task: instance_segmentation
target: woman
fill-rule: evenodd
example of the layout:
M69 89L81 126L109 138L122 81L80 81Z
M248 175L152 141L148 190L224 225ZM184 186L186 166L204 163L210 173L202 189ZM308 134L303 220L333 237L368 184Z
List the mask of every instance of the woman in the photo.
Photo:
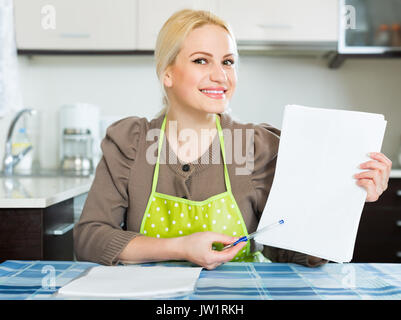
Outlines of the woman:
M169 260L187 260L211 270L226 261L264 261L293 262L312 267L324 264L325 260L300 253L266 246L261 248L253 242L242 243L225 250L220 250L222 246L232 243L242 235L255 231L269 193L274 174L280 131L266 124L244 124L234 121L226 112L237 83L236 67L238 56L235 40L229 26L213 14L203 11L183 10L172 15L162 28L157 39L155 54L158 75L162 88L165 108L156 118L149 121L145 118L131 117L119 121L110 126L102 143L103 156L96 170L96 175L79 222L73 230L77 259L93 261L110 266L124 260L136 263ZM362 168L371 169L356 176L359 185L367 190L367 201L375 201L387 187L391 163L382 153L371 155L375 161L366 162ZM242 163L228 163L229 147L233 136L235 148L240 144L240 155L246 154L245 169ZM183 144L174 132L180 136L187 131L192 132L189 143ZM243 143L246 135L250 130L253 143ZM151 135L159 137L155 144ZM239 138L234 133L239 130Z

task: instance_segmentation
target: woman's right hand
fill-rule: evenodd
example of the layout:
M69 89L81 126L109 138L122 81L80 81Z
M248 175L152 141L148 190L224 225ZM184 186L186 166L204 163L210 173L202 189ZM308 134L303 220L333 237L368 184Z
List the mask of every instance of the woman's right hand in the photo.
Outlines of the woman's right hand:
M181 237L183 254L184 259L201 266L209 270L213 269L220 265L233 259L238 252L246 245L246 242L241 242L234 246L225 250L219 251L213 250L212 245L215 242L219 242L225 245L231 244L240 238L236 237L233 237L218 233L206 231L207 232L199 232Z

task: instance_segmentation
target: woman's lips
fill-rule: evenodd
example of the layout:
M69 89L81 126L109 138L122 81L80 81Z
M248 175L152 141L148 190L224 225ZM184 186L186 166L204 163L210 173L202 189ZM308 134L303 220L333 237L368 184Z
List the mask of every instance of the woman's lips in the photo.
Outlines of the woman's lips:
M225 92L227 91L221 90L200 90L202 93L210 98L215 99L224 99L225 97Z

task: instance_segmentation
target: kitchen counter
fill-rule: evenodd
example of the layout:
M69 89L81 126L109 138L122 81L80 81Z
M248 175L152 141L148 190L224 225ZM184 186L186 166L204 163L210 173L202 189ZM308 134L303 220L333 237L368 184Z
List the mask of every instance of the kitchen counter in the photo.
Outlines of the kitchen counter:
M0 177L0 208L46 208L65 200L73 198L84 193L88 192L93 181L94 176L84 177L58 176L52 177L14 177L12 178Z

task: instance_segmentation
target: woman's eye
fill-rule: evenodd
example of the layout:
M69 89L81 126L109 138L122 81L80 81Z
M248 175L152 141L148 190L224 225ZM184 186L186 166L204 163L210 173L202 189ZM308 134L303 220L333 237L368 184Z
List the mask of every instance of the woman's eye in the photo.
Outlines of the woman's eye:
M224 63L228 61L229 63L230 64L225 64L229 66L234 65L234 61L230 59L228 59L224 61Z
M205 61L207 60L203 58L199 58L193 61L194 62L198 64L204 64L206 63L201 63L201 61Z

